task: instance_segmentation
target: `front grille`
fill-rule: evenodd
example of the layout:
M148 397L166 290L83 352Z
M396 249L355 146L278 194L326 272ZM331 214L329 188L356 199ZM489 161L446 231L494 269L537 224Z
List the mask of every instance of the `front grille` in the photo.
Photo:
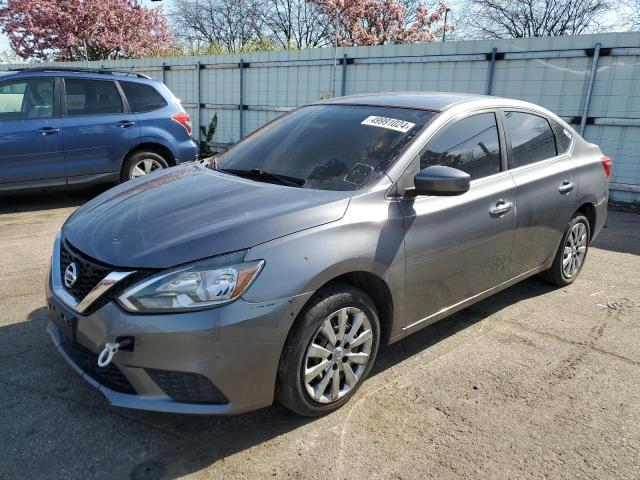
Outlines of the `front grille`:
M150 369L146 369L146 371L152 379L169 397L178 402L186 403L209 404L225 404L229 402L219 389L204 376L199 374L164 370Z
M60 273L62 282L65 287L77 301L83 300L92 289L112 271L108 266L101 265L82 254L66 242L62 241L60 251ZM77 280L69 289L64 282L65 271L72 262L76 265Z
M136 394L135 390L121 371L112 362L105 367L99 367L97 364L98 355L94 353L90 350L75 342L63 338L61 344L63 350L85 373L99 383L112 390L123 393L132 394Z

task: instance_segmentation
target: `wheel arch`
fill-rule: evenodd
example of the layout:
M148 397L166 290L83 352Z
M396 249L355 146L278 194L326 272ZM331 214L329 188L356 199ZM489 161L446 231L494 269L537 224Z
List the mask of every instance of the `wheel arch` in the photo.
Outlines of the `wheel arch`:
M379 316L381 332L381 345L385 345L389 343L391 336L394 318L394 306L393 297L390 289L386 281L378 275L369 271L359 270L343 273L335 276L318 287L316 293L331 286L339 284L347 284L361 290L369 296L376 307ZM314 294L305 304L300 311L304 310L307 304L313 300Z
M589 201L586 201L577 209L574 215L580 213L584 215L587 219L589 223L589 229L591 236L592 236L596 226L597 216L595 205Z
M176 161L174 156L171 150L167 147L159 143L149 142L145 142L137 145L133 148L127 152L121 164L124 165L125 160L134 154L143 151L151 151L161 156L166 160L170 167L176 165Z

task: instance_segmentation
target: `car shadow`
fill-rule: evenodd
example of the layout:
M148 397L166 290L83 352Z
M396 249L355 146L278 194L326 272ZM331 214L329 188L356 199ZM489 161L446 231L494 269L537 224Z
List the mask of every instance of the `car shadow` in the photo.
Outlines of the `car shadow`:
M43 307L30 313L26 321L0 328L0 424L9 434L0 435L0 444L3 460L0 464L0 477L15 478L29 471L33 477L100 478L126 477L133 478L172 478L199 471L234 454L268 441L316 420L298 416L277 405L247 414L231 417L192 416L128 410L108 406L102 396L72 371L57 354L46 332L47 310ZM510 304L551 292L552 288L535 279L530 279L424 329L380 351L372 376L378 375L449 337L484 320ZM366 382L359 395L367 390Z
M592 247L621 253L628 253L640 255L640 216L639 212L614 210L610 209L607 217L607 221L597 238L593 241Z
M23 212L42 211L54 209L80 206L95 197L114 186L110 184L101 184L99 185L76 187L65 187L41 189L31 189L22 191L10 192L0 192L0 214L19 213Z

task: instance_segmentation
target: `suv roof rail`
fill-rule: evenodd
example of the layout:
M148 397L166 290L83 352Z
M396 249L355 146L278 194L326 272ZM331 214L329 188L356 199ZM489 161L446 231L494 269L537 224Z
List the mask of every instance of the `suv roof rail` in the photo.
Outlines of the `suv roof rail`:
M48 67L42 66L44 67L29 67L11 68L9 71L55 72L59 71L66 72L90 73L107 74L113 74L134 75L140 78L151 79L150 77L140 73L135 72L132 70L121 70L104 67L104 68L69 67Z

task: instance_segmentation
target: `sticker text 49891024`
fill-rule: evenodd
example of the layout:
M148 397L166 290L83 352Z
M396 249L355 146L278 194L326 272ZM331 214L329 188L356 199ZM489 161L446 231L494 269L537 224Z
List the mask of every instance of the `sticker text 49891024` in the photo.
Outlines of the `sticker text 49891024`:
M361 124L394 130L400 132L405 133L416 125L413 123L397 119L379 116L370 116L361 122Z

